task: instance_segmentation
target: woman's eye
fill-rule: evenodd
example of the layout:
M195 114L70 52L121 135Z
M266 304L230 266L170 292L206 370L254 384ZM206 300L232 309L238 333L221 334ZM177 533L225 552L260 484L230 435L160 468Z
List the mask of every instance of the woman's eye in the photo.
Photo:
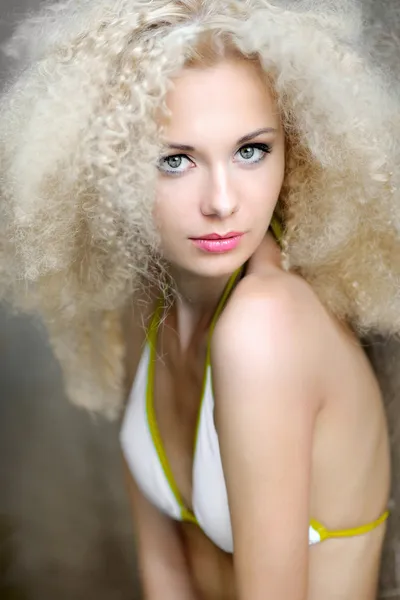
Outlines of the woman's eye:
M187 156L180 154L176 155L173 155L161 158L158 165L158 169L163 172L171 174L178 173L182 173L186 171L193 163Z
M239 151L241 158L248 160L253 158L255 153L255 148L251 146L249 146L247 147L241 148Z
M238 163L239 162L252 164L257 163L264 159L265 156L271 152L271 147L266 144L253 144L251 145L247 145L242 147L237 151L236 155L239 159Z

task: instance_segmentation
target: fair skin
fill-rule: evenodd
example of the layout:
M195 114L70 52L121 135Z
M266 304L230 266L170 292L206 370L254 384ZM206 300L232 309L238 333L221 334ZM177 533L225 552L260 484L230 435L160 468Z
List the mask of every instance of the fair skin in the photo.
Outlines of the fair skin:
M318 519L331 529L354 527L375 520L386 508L390 475L387 432L378 386L360 345L349 329L327 312L304 280L282 270L279 249L267 231L278 198L284 175L284 137L274 101L253 64L232 60L204 69L187 69L181 73L167 99L172 116L164 128L166 150L160 162L155 220L160 232L163 254L169 262L180 296L160 326L155 381L155 410L161 436L176 481L186 505L191 509L193 442L200 397L207 330L214 308L230 274L247 261L246 275L235 288L217 324L212 340L212 367L215 402L215 420L229 500L235 551L233 557L216 548L197 526L171 521L146 500L126 469L131 494L144 596L148 600L271 600L371 600L375 597L380 553L385 529L384 525L364 536L327 541L310 548L308 544L309 517ZM154 304L128 317L126 330L129 334L127 390L131 385L144 340L143 327L154 309ZM244 232L239 246L223 254L205 253L191 239L209 233Z

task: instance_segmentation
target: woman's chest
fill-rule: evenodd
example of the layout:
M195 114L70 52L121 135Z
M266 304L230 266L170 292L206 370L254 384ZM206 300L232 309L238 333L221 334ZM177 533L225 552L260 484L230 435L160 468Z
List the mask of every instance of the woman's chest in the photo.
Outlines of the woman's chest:
M130 387L129 396L120 436L123 450L132 473L142 491L161 511L178 520L195 521L204 534L218 546L228 552L232 552L232 538L226 489L220 453L218 437L214 422L214 400L212 390L212 376L206 341L182 360L173 345L163 344L150 333L142 346L138 365Z
M165 353L157 356L154 372L153 402L154 414L165 455L175 482L186 508L193 510L192 501L193 465L197 441L197 434L202 405L205 383L205 355L202 360L199 352L180 359L175 358Z

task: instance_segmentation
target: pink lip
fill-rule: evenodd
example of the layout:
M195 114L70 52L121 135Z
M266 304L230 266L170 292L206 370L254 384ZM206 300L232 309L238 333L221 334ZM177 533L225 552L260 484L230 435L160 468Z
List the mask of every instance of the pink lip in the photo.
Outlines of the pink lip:
M212 253L223 253L232 250L238 246L242 238L243 234L239 233L233 233L222 237L217 234L213 234L203 238L192 238L192 241L196 247L204 251Z
M199 236L199 238L191 238L194 239L209 239L213 240L218 239L222 239L235 237L243 235L241 232L232 231L234 232L229 232L223 235L222 235L215 233Z

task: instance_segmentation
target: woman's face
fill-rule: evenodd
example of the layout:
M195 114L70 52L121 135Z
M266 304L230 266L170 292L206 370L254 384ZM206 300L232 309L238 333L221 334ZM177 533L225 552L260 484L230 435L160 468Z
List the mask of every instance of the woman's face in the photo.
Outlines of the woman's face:
M281 188L284 175L284 136L273 98L256 67L250 61L223 61L214 67L201 69L186 69L176 78L174 88L166 97L171 116L164 128L165 148L159 163L156 203L154 215L161 240L161 251L166 260L177 268L205 277L215 277L229 274L248 260L262 240L269 225Z

